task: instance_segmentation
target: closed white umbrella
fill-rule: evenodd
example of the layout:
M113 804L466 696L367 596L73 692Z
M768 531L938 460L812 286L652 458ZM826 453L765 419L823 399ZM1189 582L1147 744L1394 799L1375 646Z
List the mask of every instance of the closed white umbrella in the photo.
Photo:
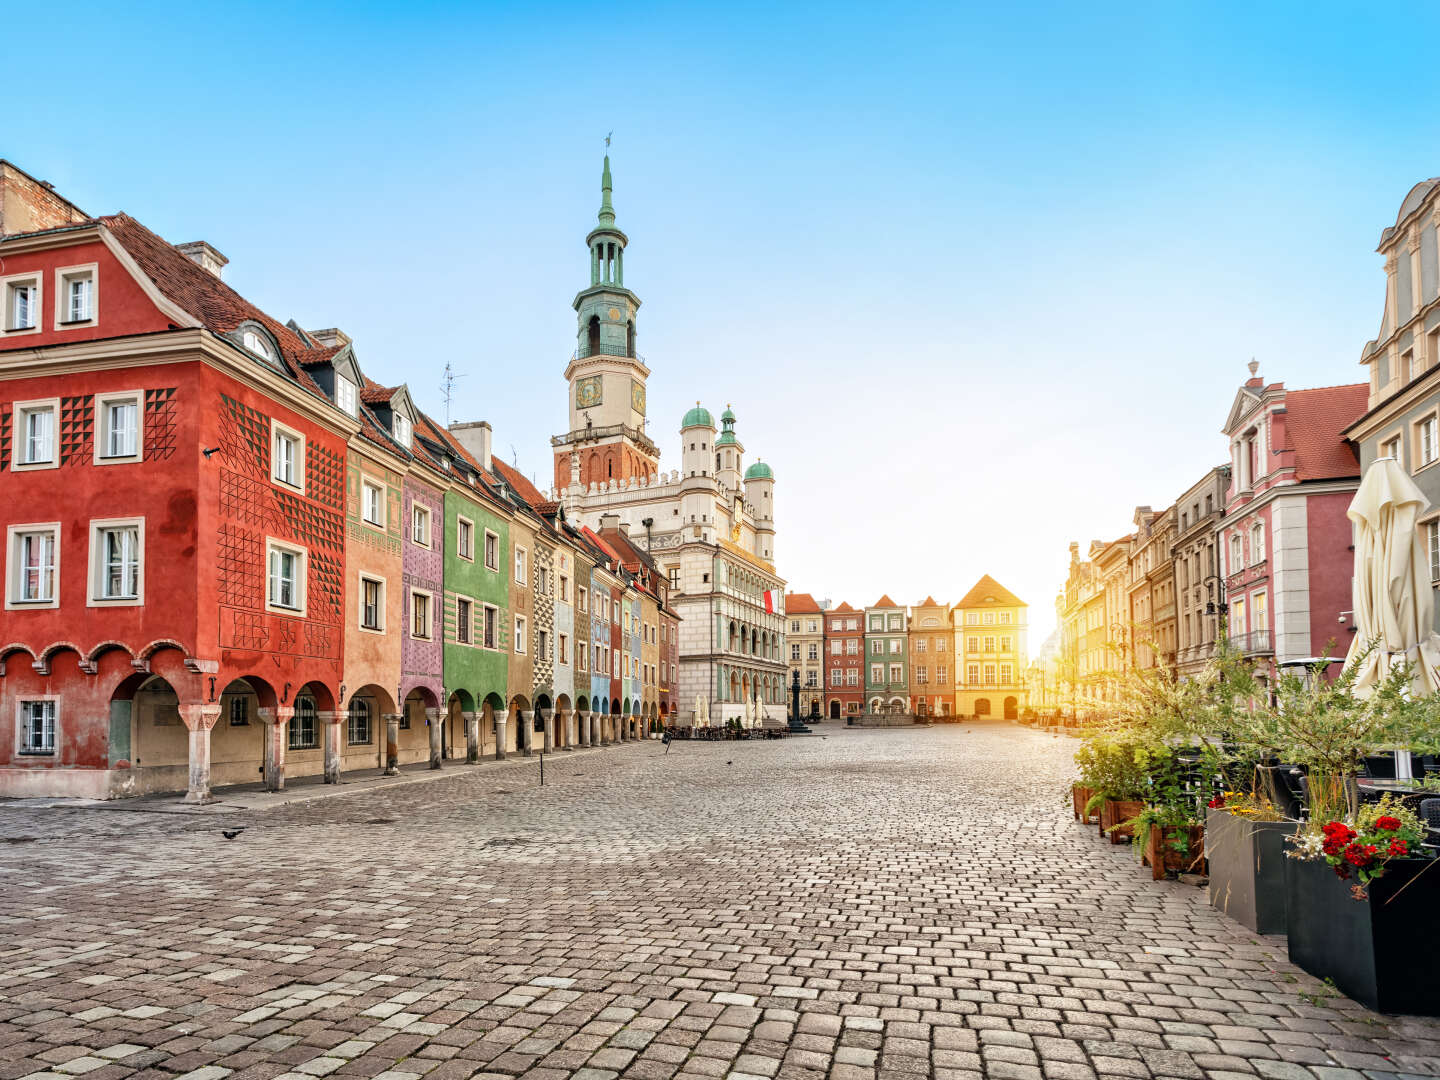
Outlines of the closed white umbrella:
M1383 680L1395 664L1410 661L1414 666L1413 694L1427 695L1440 688L1440 638L1434 631L1434 601L1425 546L1415 521L1429 506L1427 498L1393 458L1378 458L1367 471L1347 513L1355 528L1355 551L1353 601L1356 630L1344 666L1360 668L1354 686L1362 697ZM1375 648L1361 657L1373 642Z

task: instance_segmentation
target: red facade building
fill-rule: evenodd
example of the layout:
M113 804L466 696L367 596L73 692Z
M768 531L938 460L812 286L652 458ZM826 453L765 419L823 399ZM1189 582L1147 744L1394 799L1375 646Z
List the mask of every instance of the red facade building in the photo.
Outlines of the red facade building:
M343 652L343 482L346 441L359 424L330 403L302 366L316 355L315 343L252 307L217 277L224 258L204 244L174 248L125 214L91 219L18 170L0 162L0 224L28 228L0 236L4 320L0 335L0 475L5 476L5 629L0 634L0 716L15 719L14 740L0 740L0 794L64 793L99 797L188 786L207 792L212 743L238 764L234 779L283 778L287 749L317 748L334 716Z
M824 656L826 695L826 715L833 720L861 715L864 711L864 641L863 612L854 608L845 601L827 612L825 618Z
M1276 666L1327 655L1341 661L1349 646L1353 618L1342 624L1339 617L1350 608L1353 555L1347 509L1360 480L1360 468L1353 446L1341 433L1365 411L1367 386L1360 384L1295 391L1253 375L1238 391L1223 430L1231 441L1231 479L1218 543L1229 637L1247 655L1257 659L1273 674ZM1196 570L1187 577L1198 582L1204 575Z

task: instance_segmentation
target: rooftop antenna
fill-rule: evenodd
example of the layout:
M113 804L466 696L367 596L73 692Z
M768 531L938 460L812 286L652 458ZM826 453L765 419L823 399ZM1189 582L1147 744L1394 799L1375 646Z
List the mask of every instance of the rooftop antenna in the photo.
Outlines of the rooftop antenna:
M451 406L453 395L454 380L465 376L454 371L451 364L447 361L444 373L444 383L441 389L445 408L445 422L448 430L451 422Z

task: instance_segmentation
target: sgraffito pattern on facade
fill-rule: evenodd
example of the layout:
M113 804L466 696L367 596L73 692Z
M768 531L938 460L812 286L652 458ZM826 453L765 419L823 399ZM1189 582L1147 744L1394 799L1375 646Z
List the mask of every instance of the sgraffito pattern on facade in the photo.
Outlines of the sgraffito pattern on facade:
M400 519L402 537L402 584L405 589L404 618L401 664L404 693L418 685L427 686L439 700L442 696L443 621L437 609L444 603L443 579L444 507L442 494L435 489L407 478L403 485L403 507ZM428 640L414 638L411 588L423 589L431 594L431 636ZM417 504L430 510L430 548L413 543L410 537L413 507Z
M60 398L60 464L66 467L90 463L93 456L93 431L94 421L93 396L68 396Z
M554 549L536 541L535 556L533 610L536 646L533 659L533 685L537 697L542 692L554 698L554 659L557 646L555 640L555 584ZM543 650L538 647L541 630L548 645ZM537 587L543 576L544 589Z
M148 389L144 393L144 417L143 428L145 457L154 460L169 460L175 453L177 440L175 399L177 392L177 387Z

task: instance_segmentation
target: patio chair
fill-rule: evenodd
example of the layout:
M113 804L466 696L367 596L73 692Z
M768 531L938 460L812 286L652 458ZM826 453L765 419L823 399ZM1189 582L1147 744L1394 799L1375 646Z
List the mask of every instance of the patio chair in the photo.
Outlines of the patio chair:
M1440 798L1427 798L1420 801L1418 807L1418 815L1425 826L1427 834L1423 846L1433 851L1440 848Z

